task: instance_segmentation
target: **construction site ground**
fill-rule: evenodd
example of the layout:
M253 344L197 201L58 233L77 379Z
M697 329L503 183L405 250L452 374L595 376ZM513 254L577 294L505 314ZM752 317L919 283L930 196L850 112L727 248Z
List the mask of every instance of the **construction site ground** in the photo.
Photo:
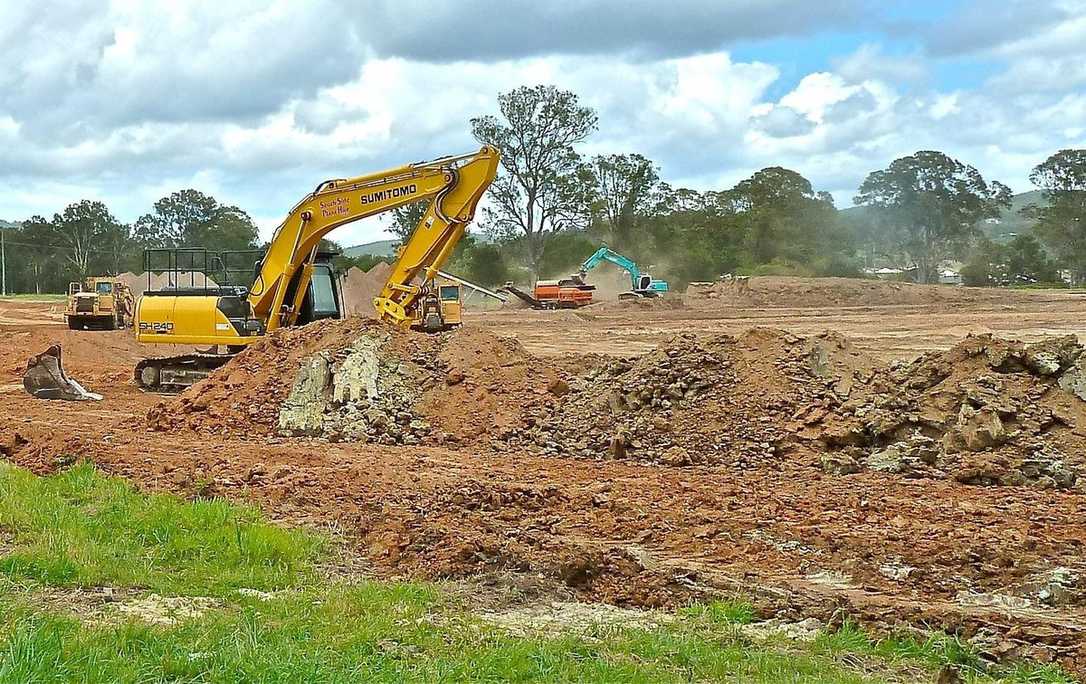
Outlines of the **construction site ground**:
M518 442L463 438L416 444L361 443L242 430L165 429L148 418L194 400L141 393L131 381L132 364L145 355L170 353L169 348L141 349L129 331L69 331L63 324L63 301L0 300L0 453L38 473L52 472L82 458L151 490L252 500L276 520L328 529L357 550L361 570L379 577L501 578L556 595L636 607L674 606L713 594L743 594L766 616L839 620L846 614L880 629L928 627L962 634L993 654L1056 660L1072 672L1086 672L1086 602L1080 585L1071 599L1045 603L1021 587L1050 569L1086 575L1086 494L1079 490L1031 486L984 486L952 479L918 478L867 469L842 476L825 471L814 452L779 458L731 458L680 464L517 448ZM723 287L646 302L605 301L577 311L498 310L466 314L464 333L517 340L529 356L571 370L606 357L637 357L683 333L741 335L753 327L804 336L832 331L880 362L908 361L927 351L947 349L973 333L1029 342L1067 333L1086 341L1086 293L1071 291L1012 291L830 280L754 278L747 293ZM19 380L27 358L59 342L69 374L105 398L100 402L41 401L25 395ZM502 393L481 370L453 388L444 411L501 423L489 401ZM523 395L544 397L554 379L541 370L541 386L524 381ZM259 422L260 416L238 400L229 410Z

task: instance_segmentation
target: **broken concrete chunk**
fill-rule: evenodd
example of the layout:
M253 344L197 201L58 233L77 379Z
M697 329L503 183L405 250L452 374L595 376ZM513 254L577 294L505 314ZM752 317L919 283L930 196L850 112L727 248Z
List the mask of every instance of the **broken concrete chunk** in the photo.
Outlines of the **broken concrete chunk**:
M332 370L328 359L321 353L310 358L301 366L290 393L280 408L278 425L280 430L302 435L314 436L321 433L323 426L323 416L330 399L330 388L332 384Z
M1074 364L1069 367L1060 377L1058 383L1060 388L1086 402L1086 357L1079 357Z

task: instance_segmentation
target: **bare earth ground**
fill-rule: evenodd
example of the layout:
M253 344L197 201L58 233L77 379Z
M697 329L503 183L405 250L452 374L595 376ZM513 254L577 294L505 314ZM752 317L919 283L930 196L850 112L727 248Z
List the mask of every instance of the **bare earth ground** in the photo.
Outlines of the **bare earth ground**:
M1078 492L1022 487L989 487L871 472L831 477L806 460L686 467L505 452L470 446L386 446L334 443L313 439L151 431L147 411L164 398L140 393L130 381L132 363L143 355L169 353L166 349L142 350L127 332L72 332L63 327L58 303L2 301L0 316L0 450L22 465L47 473L80 456L146 487L188 495L246 496L283 521L331 527L355 544L378 576L455 577L510 570L547 578L587 599L639 606L671 605L711 592L752 594L761 612L791 618L841 619L840 609L874 625L942 628L987 640L990 652L1057 659L1073 672L1086 672L1086 602L1080 598L1048 605L1024 600L1023 578L1060 568L1086 575L1086 496ZM758 325L803 334L834 330L881 360L910 359L924 351L947 348L969 333L986 332L1027 341L1069 332L1086 341L1086 294L1066 291L1018 292L774 278L755 279L748 295L726 291L649 304L604 302L577 312L498 311L469 315L464 325L517 339L532 354L555 357L586 352L614 355L640 354L680 332L736 334ZM106 399L99 403L43 402L24 396L19 381L26 358L55 342L63 345L68 372ZM901 577L893 569L902 566L914 568Z

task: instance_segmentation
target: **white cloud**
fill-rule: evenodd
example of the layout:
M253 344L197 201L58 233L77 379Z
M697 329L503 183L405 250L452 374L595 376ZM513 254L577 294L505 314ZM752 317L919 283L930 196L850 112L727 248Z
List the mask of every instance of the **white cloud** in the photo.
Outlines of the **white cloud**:
M903 56L893 56L885 54L881 45L867 43L845 57L834 61L835 71L847 80L854 82L875 79L904 84L919 83L928 77L928 69L922 58L917 53Z
M582 147L585 153L639 152L656 161L669 181L704 189L725 188L765 166L780 165L798 170L846 205L866 173L919 149L941 149L1024 191L1030 167L1061 147L1085 145L1086 97L1081 17L1067 16L1074 3L1056 3L1031 15L1043 38L1005 32L981 13L956 20L961 52L993 54L1000 72L980 84L936 84L933 58L910 47L870 41L806 74L794 66L738 60L721 44L727 40L785 35L799 31L772 26L767 13L797 13L797 26L824 28L854 11L855 3L731 3L733 26L697 26L723 4L684 0L664 20L635 3L624 16L609 14L614 2L511 4L478 38L451 29L482 5L468 1L462 16L439 9L406 27L383 15L412 5L371 2L374 12L347 16L341 4L310 5L288 2L190 6L116 2L0 6L0 218L50 214L81 198L103 198L123 220L134 220L164 194L193 186L250 212L268 235L290 206L319 182L475 148L468 120L496 109L496 94L524 84L547 83L574 91L600 114L600 130ZM333 235L346 244L371 239L386 224L372 220ZM425 29L428 36L456 36L455 45L415 46L410 37ZM588 36L587 29L614 15L607 36ZM946 33L939 44L950 54L954 36ZM692 25L672 35L660 29Z

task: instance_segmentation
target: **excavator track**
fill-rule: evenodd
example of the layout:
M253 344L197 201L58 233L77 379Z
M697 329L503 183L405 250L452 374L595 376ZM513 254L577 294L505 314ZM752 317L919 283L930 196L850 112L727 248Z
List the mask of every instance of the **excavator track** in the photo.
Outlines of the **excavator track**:
M134 370L134 381L141 390L152 392L177 393L207 377L216 369L222 367L232 358L234 354L189 354L169 357L159 357L144 359L137 363Z

